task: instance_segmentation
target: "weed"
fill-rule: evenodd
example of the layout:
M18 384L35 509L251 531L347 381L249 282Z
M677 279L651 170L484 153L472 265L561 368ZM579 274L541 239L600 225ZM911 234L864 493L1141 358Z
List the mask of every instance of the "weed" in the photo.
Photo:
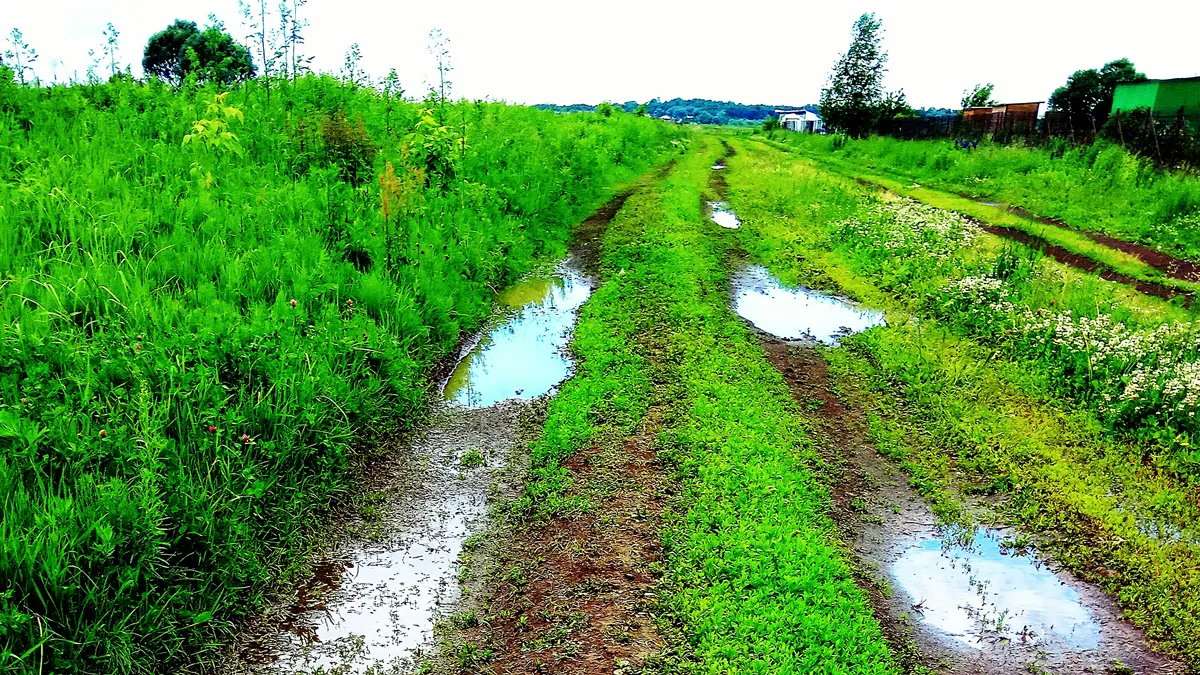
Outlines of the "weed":
M439 190L427 190L419 174L427 159L399 151L421 110L317 74L278 82L269 103L257 81L221 93L214 84L178 91L125 78L92 87L31 88L0 82L0 494L0 669L53 673L179 671L207 662L217 637L263 602L263 594L306 548L309 532L333 506L343 503L375 430L409 427L422 413L430 368L490 315L494 289L513 283L539 259L562 255L570 229L620 182L630 180L669 152L681 130L633 116L564 116L502 104L447 105L474 141L454 146L455 171L438 176ZM400 189L376 194L374 177L391 161Z
M472 448L463 454L458 464L465 469L475 468L483 465L485 461L483 454L476 448Z

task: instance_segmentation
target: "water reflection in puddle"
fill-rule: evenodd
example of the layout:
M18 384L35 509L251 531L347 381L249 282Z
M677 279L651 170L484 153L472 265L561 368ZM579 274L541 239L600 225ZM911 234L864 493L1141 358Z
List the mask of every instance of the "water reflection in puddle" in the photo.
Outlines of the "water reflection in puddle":
M511 318L488 333L458 364L444 386L443 393L445 398L465 407L482 408L512 398L530 399L546 393L567 378L573 365L566 351L577 310L590 295L590 283L577 271L563 264L553 277L530 280L517 285L497 297L499 302L515 312Z
M479 528L486 514L487 481L456 479L453 465L448 462L431 473L424 498L405 506L420 518L398 515L398 527L383 540L351 552L348 559L329 565L340 577L317 592L323 598L318 604L293 608L299 612L285 627L298 638L277 654L273 670L337 669L347 672L366 672L374 665L408 663L429 640L441 608L457 601L460 591L452 573L466 537Z
M1101 627L1082 603L1078 592L1031 556L1007 555L1001 551L998 534L981 529L968 547L948 545L943 538L935 537L917 541L892 564L892 577L911 598L921 620L965 644L980 649L997 640L1063 646L1073 650L1089 650L1099 648Z
M810 340L829 345L836 345L839 337L885 323L883 313L858 307L843 299L806 288L791 288L783 285L766 268L757 265L747 267L733 276L733 305L735 312L761 330L785 340Z
M549 277L525 281L498 295L497 303L509 309L503 323L484 335L457 366L442 390L449 405L435 412L428 427L412 441L411 464L395 469L402 488L394 500L379 506L379 519L370 525L370 537L347 543L333 562L319 568L311 581L298 589L295 601L273 613L276 618L260 634L248 636L240 652L250 671L262 673L328 672L363 673L413 669L432 642L435 622L461 599L455 570L466 539L486 524L489 493L514 446L519 420L528 407L524 400L549 392L570 374L571 362L565 351L578 309L591 293L588 279L567 260Z
M725 164L719 163L716 164L712 165L711 169L714 170L722 170L726 168Z
M722 227L728 229L737 229L741 223L740 218L732 211L728 202L722 201L711 201L706 203L711 211L710 219Z

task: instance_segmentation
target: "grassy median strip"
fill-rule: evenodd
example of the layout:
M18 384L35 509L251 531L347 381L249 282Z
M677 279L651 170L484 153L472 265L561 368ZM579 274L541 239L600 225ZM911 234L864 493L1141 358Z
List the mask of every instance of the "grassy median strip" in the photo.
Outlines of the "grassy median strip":
M696 658L689 668L700 672L821 673L896 673L868 601L854 584L825 514L829 494L813 473L819 459L786 388L744 326L727 308L726 271L721 263L734 240L702 216L700 197L721 147L712 137L698 136L696 150L656 187L634 195L609 227L604 252L605 285L584 307L573 348L580 358L581 368L550 406L546 432L534 453L535 471L524 508L552 514L556 509L588 507L563 499L562 460L606 434L631 434L652 399L665 405L660 444L677 470L682 495L678 512L667 516L666 604L672 619L680 623ZM675 381L655 391L646 375L652 363L660 374L665 367Z

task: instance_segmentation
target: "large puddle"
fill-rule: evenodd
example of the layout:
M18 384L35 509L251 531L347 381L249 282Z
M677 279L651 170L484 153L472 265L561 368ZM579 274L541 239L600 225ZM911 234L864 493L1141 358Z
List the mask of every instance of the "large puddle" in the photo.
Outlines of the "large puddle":
M733 308L738 315L750 322L758 329L784 340L817 342L828 345L836 345L840 337L885 323L883 312L862 308L847 300L802 287L796 288L785 286L764 267L753 264L736 273L731 280L733 292Z
M445 384L443 394L445 398L459 405L471 408L486 407L510 398L532 399L548 392L570 375L572 364L566 349L578 309L592 292L589 281L571 266L563 263L552 277L525 281L498 295L498 302L512 311L511 317L486 335L463 357Z
M1100 627L1075 588L1062 582L1057 575L1030 555L1018 555L1002 550L998 533L980 529L966 547L935 536L917 541L892 563L892 578L911 598L918 619L971 648L984 649L1001 640L1060 650L1092 651L1100 646Z
M723 228L728 229L738 229L741 223L740 218L733 212L729 203L724 201L709 201L707 205L710 211L710 219Z
M565 350L579 308L590 294L589 280L568 261L550 276L521 283L497 297L506 309L499 324L485 333L463 357L443 388L445 404L433 413L428 427L414 440L398 466L388 466L395 495L379 508L378 520L364 524L367 535L347 545L298 590L292 600L271 610L255 635L245 637L239 646L243 661L230 667L230 671L372 673L420 668L423 656L432 646L434 625L461 599L456 565L466 539L486 526L489 493L515 447L519 419L528 408L527 400L550 392L570 374L572 364Z

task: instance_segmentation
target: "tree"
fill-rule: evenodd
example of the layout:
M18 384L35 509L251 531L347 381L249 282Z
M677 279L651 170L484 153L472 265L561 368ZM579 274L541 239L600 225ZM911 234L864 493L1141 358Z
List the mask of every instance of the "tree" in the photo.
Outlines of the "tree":
M198 80L215 82L226 85L245 80L255 76L255 66L246 47L235 41L216 17L210 15L210 24L204 31L194 34L185 42L181 57L181 69L184 75L195 74Z
M998 103L992 97L994 86L991 82L984 84L976 84L972 89L964 91L961 103L961 108L994 106Z
M145 48L142 63L143 71L166 82L176 85L180 84L184 76L182 61L185 43L201 32L194 22L177 19L173 24L151 36Z
M1049 100L1050 110L1067 113L1073 126L1081 130L1100 128L1110 114L1116 85L1122 82L1147 80L1147 76L1137 71L1130 59L1122 58L1106 63L1101 70L1094 69L1078 70L1070 76L1065 84L1054 91Z
M907 102L905 92L901 89L895 92L888 93L878 105L876 113L876 127L882 130L889 131L893 122L898 119L913 118L917 116L916 112Z
M193 74L201 81L210 81L226 84L244 80L254 75L255 69L248 50L225 31L224 25L214 15L210 15L209 24L203 31L199 30L194 22L179 20L151 37L144 51L142 66L146 72L174 85L180 84L186 76Z
M32 64L38 60L38 54L23 38L23 34L19 29L14 27L11 32L8 41L10 48L3 53L4 59L17 76L22 85L26 84L26 74L34 75Z
M874 126L879 108L883 100L883 76L886 71L887 53L881 48L882 36L882 22L872 14L862 14L852 27L852 40L849 50L840 56L829 77L827 86L822 90L819 108L821 114L829 125L853 136L865 136Z
M304 57L299 51L299 46L305 42L301 31L310 24L307 19L300 19L299 15L300 9L306 5L307 0L290 0L290 8L288 0L280 0L279 10L280 25L278 33L282 41L283 72L294 81L302 69L307 69L307 65L311 62L312 57Z
M398 74L395 68L391 68L388 74L382 81L382 90L385 100L385 129L390 136L391 131L390 118L393 107L393 101L397 99L402 99L404 90L400 83Z

